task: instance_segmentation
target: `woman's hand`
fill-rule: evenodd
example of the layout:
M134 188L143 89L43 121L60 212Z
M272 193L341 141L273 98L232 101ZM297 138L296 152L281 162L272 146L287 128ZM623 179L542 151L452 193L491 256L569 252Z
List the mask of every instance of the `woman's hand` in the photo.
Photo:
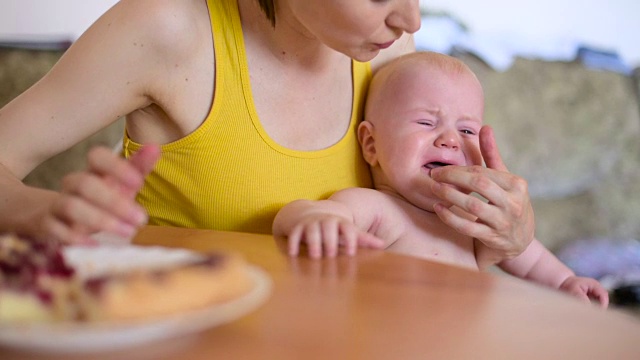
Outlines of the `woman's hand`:
M435 205L434 210L444 222L461 233L474 237L481 248L476 248L476 257L481 268L515 257L524 251L534 238L534 215L528 192L527 182L522 178L510 173L504 164L497 147L492 129L485 125L480 132L480 150L487 167L475 166L467 167L449 166L431 170L431 175L434 181L432 192L448 203L461 209L476 218L475 222L466 217L458 215L441 203ZM474 192L485 198L486 202L467 192ZM450 184L457 187L448 186L444 184Z
M127 161L106 147L96 147L89 152L87 170L67 175L63 180L61 192L40 218L39 234L35 236L66 243L91 243L91 233L103 231L113 233L125 237L132 237L139 227L147 222L147 214L143 208L135 202L135 196L141 188L145 178L151 171L160 154L159 146L149 145L142 148Z

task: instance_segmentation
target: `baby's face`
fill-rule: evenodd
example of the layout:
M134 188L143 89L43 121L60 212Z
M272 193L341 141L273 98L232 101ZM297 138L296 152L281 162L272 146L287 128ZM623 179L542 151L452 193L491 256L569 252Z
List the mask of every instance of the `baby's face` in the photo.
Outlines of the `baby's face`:
M374 124L375 148L378 166L372 168L377 188L385 188L397 193L421 208L432 212L433 205L437 200L430 191L430 185L433 181L430 176L431 170L438 167L451 165L466 166L483 164L479 146L479 134L482 123L484 108L482 87L471 73L462 73L449 74L437 69L431 69L422 64L408 66L389 79L374 104L369 108L368 119Z

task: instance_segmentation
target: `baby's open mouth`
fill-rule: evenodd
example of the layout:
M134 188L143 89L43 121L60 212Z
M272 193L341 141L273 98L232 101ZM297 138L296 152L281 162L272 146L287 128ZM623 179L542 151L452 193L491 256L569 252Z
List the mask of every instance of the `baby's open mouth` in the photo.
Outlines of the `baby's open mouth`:
M432 169L440 167L447 166L451 165L452 164L441 162L431 162L424 165L425 168Z

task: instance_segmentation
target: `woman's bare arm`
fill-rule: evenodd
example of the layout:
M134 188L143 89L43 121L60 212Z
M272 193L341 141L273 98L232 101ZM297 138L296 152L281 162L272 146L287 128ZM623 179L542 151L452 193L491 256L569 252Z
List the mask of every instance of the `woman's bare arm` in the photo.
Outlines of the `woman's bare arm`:
M70 147L127 114L150 105L163 89L169 88L160 78L176 60L172 53L181 54L174 45L180 42L175 32L185 26L177 19L169 1L137 0L125 0L118 3L93 24L67 51L47 75L0 110L0 231L34 232L26 235L39 236L42 217L58 200L61 194L25 186L20 180L41 162ZM101 209L109 212L122 212L122 203L113 202L114 209ZM78 196L84 183L76 181L73 193Z

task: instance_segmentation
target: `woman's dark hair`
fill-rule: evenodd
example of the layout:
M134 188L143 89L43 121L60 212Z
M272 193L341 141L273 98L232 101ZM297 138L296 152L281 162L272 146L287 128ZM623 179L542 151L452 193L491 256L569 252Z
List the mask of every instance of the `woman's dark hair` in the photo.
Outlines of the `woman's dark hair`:
M276 27L275 26L276 19L275 18L275 9L274 0L258 0L259 3L261 8L265 14L268 20L271 22L272 26Z

